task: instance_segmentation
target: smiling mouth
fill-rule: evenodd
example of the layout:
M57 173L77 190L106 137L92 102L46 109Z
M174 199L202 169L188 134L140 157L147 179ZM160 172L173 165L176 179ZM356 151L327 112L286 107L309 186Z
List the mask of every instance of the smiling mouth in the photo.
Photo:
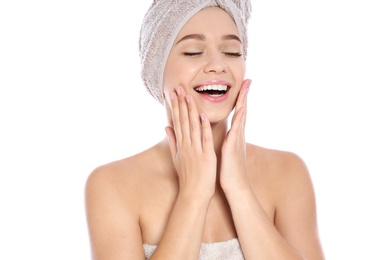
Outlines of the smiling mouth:
M201 94L205 94L214 97L219 97L224 95L229 90L229 86L227 85L203 85L205 86L201 86L194 88L195 91Z

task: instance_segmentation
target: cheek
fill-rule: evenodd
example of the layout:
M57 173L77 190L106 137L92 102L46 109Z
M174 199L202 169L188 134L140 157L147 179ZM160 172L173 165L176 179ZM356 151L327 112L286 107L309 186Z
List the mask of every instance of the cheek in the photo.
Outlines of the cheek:
M174 89L177 85L181 74L180 67L177 62L173 62L170 60L168 60L165 69L163 79L163 90L166 95L173 91ZM169 98L169 94L167 97Z
M172 111L171 104L166 98L165 102L164 106L165 104L165 106L167 118L170 125L174 125L172 123Z
M236 73L235 71L236 76L238 79L242 79L242 81L245 77L246 71L246 64L243 60L242 62L239 62L236 66L236 71L235 69Z
M190 62L186 62L176 58L175 62L169 61L167 62L164 74L163 84L164 92L167 90L172 92L177 86L181 85L185 86L189 86L191 82L196 76L199 70L200 66L192 61Z

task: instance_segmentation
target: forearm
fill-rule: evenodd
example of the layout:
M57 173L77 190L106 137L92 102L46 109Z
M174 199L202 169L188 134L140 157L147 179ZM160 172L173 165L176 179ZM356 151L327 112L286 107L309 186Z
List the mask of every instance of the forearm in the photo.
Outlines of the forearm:
M153 255L152 254L151 260L156 259L198 259L199 255L200 247L202 240L205 221L209 203L209 199L197 198L179 193L179 194L167 225L167 227L158 247Z
M234 222L240 242L244 255L247 260L256 259L286 259L290 260L295 259L303 259L294 248L293 249L280 234L258 201L250 188L243 191L226 193L226 196L232 212Z

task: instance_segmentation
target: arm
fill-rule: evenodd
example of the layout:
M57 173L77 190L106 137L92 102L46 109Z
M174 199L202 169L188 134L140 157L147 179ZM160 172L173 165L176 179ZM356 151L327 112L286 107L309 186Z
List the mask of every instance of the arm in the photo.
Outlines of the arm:
M172 99L174 127L167 127L167 133L169 137L169 143L173 160L178 176L180 189L165 231L157 249L150 259L198 259L205 221L209 203L215 189L216 173L216 157L214 151L210 124L204 115L201 121L195 105L184 93L180 95L172 94ZM140 218L139 214L142 201L141 192L137 190L137 181L130 182L119 177L115 167L105 166L94 171L88 179L85 190L87 220L89 229L93 260L115 259L145 259L142 236L140 228Z
M307 169L299 158L295 156L287 156L278 163L280 167L274 171L278 180L278 186L273 188L276 194L276 211L275 220L270 220L255 195L247 176L246 153L246 146L244 137L246 112L246 99L250 82L245 81L242 87L236 105L231 128L228 133L222 148L222 158L220 182L230 206L237 233L246 259L311 259L324 259L317 234L316 214L314 193Z
M283 176L278 176L278 183L275 189L277 194L276 199L276 213L274 221L270 220L264 211L261 205L256 198L251 188L226 192L227 199L231 208L236 228L246 259L324 259L324 257L318 236L316 217L315 199L312 184L308 173L302 161L294 155L290 155L283 171Z
M179 194L167 225L166 230L156 250L150 259L152 260L157 259L198 259L203 232L205 220L208 208L209 200L196 198L190 195L179 193Z
M114 259L112 260L129 259L146 259L142 247L142 240L137 211L137 198L132 201L127 201L120 181L114 177L115 173L112 169L106 167L102 167L95 170L89 177L86 184L85 193L86 213L91 245L92 259L97 260Z
M167 227L158 247L150 259L198 259L208 207L210 201L215 189L216 173L216 156L214 151L210 124L204 115L200 121L198 112L195 104L190 96L186 96L183 89L179 87L177 93L171 93L173 127L166 127L172 157L179 181L179 193L174 207L169 219Z
M305 164L297 155L291 153L287 155L286 163L283 170L283 175L280 179L279 185L276 189L278 190L276 214L275 219L275 226L279 232L286 240L291 245L307 259L316 259L320 260L325 259L320 242L318 231L316 208L315 193L309 172Z

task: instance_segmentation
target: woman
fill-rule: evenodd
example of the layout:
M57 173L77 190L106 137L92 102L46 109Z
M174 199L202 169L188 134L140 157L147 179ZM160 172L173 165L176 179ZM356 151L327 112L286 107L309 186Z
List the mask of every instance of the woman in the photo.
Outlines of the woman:
M86 204L93 259L190 259L324 259L317 231L315 197L309 174L302 160L292 153L267 149L245 142L246 101L251 81L245 78L245 62L247 46L246 27L251 8L249 1L175 1L155 0L146 15L141 32L140 49L143 69L142 75L149 92L166 107L168 123L165 139L149 149L133 156L97 168L89 177L86 187ZM233 117L229 126L228 119L233 110Z

